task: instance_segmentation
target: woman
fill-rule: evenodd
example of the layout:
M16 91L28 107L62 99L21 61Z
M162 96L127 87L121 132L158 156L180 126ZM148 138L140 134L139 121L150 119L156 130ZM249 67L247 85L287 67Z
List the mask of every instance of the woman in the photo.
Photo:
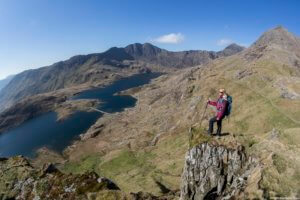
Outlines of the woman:
M225 89L220 89L219 92L219 97L217 101L211 101L210 98L207 102L208 104L216 107L217 109L215 117L211 118L209 122L209 127L208 134L213 134L213 127L215 122L217 122L217 130L216 135L221 136L222 122L223 118L225 117L225 113L227 106L228 102L227 101L227 96L225 92Z

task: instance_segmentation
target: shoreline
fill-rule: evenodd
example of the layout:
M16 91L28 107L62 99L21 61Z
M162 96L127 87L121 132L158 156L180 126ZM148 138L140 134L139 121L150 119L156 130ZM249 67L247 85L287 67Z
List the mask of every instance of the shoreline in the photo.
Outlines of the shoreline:
M56 105L54 109L47 112L55 112L57 115L57 121L63 121L67 119L75 113L79 111L88 112L89 112L90 108L99 106L102 102L100 100L96 99L80 99L76 100L68 100L64 101L58 105ZM62 150L62 152L57 152L62 155L63 155L66 150L67 149L81 141L84 140L95 137L99 134L100 134L101 130L99 132L99 129L104 128L95 124L100 119L98 118L97 118L95 123L88 127L88 129L80 134L73 141ZM101 88L105 87L106 84L101 84L100 88L98 83L97 87L93 86L89 87L86 87L76 88L70 92L69 90L69 97L70 97L74 96L75 92L77 94L83 93L82 92L90 90L90 89ZM117 95L120 96L129 95L133 98L137 100L139 100L131 94L127 94L129 90L130 91L137 89L135 88L140 88L143 86L136 86L138 87L133 87L126 90L114 93L113 96ZM91 133L93 134L88 134L92 127L96 126L95 125L97 126L98 131ZM126 76L118 79L127 78L131 76ZM120 112L115 112L114 115L119 114ZM125 110L121 112L125 111L130 108L125 108ZM139 75L137 74L130 75L132 76L135 75ZM146 83L145 85L149 84L150 83ZM136 106L136 104L132 106ZM42 148L45 147L44 145ZM45 113L40 114L41 115ZM34 158L36 157L35 155Z

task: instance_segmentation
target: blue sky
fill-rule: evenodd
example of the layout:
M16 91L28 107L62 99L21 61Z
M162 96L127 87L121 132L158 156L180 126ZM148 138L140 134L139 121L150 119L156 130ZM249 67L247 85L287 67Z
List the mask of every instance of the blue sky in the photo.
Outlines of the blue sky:
M247 1L235 0L196 1L156 0L33 0L0 0L0 79L10 74L14 74L30 68L35 68L48 65L58 61L67 59L74 55L101 52L113 46L123 47L131 43L139 42L141 43L150 42L159 47L174 51L195 49L212 50L221 50L232 41L244 45L249 45L253 42L265 31L278 25L282 25L296 35L300 36L299 15L300 1L294 0L251 0Z

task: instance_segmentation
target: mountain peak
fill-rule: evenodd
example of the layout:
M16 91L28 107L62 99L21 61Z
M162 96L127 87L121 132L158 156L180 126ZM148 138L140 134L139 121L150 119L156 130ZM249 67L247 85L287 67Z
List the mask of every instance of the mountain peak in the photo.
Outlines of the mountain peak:
M276 46L278 48L286 49L295 50L295 48L300 48L300 42L299 38L298 38L287 30L287 29L282 26L278 26L274 28L265 32L251 47L274 46L272 47Z
M220 56L229 56L235 54L244 50L246 48L235 43L233 43L229 45L223 50L216 53Z
M159 49L161 48L157 47L150 43L143 43L145 44L137 43L132 43L134 44L129 44L129 45L125 47L125 49L136 48L155 48Z
M125 47L125 51L132 56L135 57L147 56L147 57L151 56L155 56L163 50L149 43L143 43L145 44L137 43L133 43L135 44L131 44Z
M235 43L233 43L229 45L223 50L229 49L233 50L237 50L241 51L246 48Z
M289 35L292 35L287 29L280 25L276 27L265 32L264 35L269 35L278 36L285 37Z

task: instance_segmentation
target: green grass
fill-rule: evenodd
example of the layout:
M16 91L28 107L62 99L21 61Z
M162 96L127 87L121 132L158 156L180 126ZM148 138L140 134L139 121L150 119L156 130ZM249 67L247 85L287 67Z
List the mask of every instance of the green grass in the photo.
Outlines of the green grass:
M259 184L261 188L265 191L265 194L267 199L271 197L289 197L299 188L300 182L300 176L299 165L290 160L289 160L282 155L278 153L272 155L272 165L269 166L263 170L262 175L262 179Z
M202 143L211 141L212 139L212 137L208 135L207 134L204 128L198 127L192 127L191 129L191 133L189 133L191 138L190 143L191 141L190 147L192 147Z
M246 120L241 120L239 121L235 121L236 129L237 127L238 132L245 132L249 129L249 125Z
M297 127L297 123L296 125L292 120L289 119L277 110L278 109L273 108L268 112L270 112L269 115L268 121L267 121L270 126L273 127L280 129L281 128L293 127Z
M292 146L298 147L299 149L300 145L300 136L299 131L300 133L300 128L292 128L290 129L285 129L280 136L280 138L283 142Z
M287 168L287 161L282 157L277 154L274 154L272 157L274 166L275 166L277 170L280 174L285 172Z
M96 154L92 155L90 155L83 158L80 161L76 162L69 162L65 163L61 170L67 173L80 174L87 172L95 171L95 172L99 173L99 169L98 166L101 162L101 158L100 155Z
M112 176L127 172L136 168L147 168L147 165L151 164L149 162L154 155L150 153L146 152L141 153L139 152L133 152L128 150L124 150L119 154L115 157L108 161L101 164L100 167L100 171L104 173L105 174Z
M127 192L137 192L143 190L151 185L151 175L155 169L155 167L152 161L156 155L152 153L144 151L136 151L134 152L127 149L124 149L110 156L104 161L99 165L99 170L102 176L109 178L117 183L121 189Z
M260 187L264 190L265 190L265 198L268 199L271 197L286 197L290 196L291 192L291 187L288 181L286 178L279 176L277 172L273 168L269 168L269 169L264 170L262 174L263 179L262 180L260 183Z

